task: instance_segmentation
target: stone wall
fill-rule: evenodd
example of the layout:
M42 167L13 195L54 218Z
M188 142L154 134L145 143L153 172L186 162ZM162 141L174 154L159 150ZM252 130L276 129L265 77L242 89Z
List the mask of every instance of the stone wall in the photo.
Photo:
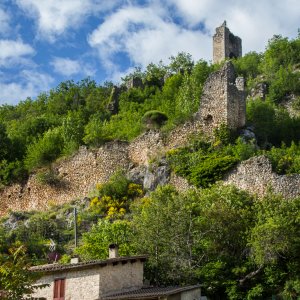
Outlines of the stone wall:
M237 36L233 35L227 27L226 25L226 21L224 21L224 22L221 26L216 28L216 32L213 37L213 61L214 63L218 63L222 61L227 58L233 58L233 57L237 58L242 56L242 43L241 39Z
M165 143L162 134L158 131L150 130L141 135L134 140L129 146L128 151L128 155L133 164L138 165L144 165L148 164L148 161L155 157L159 155L159 153L164 153Z
M288 175L278 175L272 171L272 167L269 159L265 156L257 156L259 157L254 157L239 164L237 168L229 173L224 180L224 184L232 184L236 186L240 189L245 190L251 193L254 193L261 197L265 195L270 188L274 193L283 195L286 198L292 198L300 196L300 174Z
M218 71L211 73L204 85L202 97L201 96L200 108L196 117L202 126L202 130L209 135L213 134L213 130L223 124L227 125L231 129L235 130L244 126L246 119L246 109L244 85L244 80L240 77L236 78L234 67L232 63L229 61L224 64L224 66Z
M78 299L82 300L101 299L101 295L104 295L110 292L117 292L123 290L129 290L138 289L143 286L143 263L138 260L134 262L127 262L124 264L120 262L116 264L111 263L104 267L103 266L93 267L76 270L66 270L58 271L45 275L35 283L38 285L41 284L49 284L49 286L42 289L38 289L33 295L34 298L43 297L48 300L53 300L54 280L56 279L65 278L66 282L65 291L65 300L74 300Z
M28 181L24 185L17 184L7 187L0 191L0 216L5 214L10 210L21 210L44 209L48 207L52 204L62 204L81 197L85 196L94 188L96 184L106 182L111 175L119 169L127 169L130 162L128 156L128 143L120 142L111 142L102 147L97 150L89 150L85 147L81 147L78 153L67 159L55 163L52 167L60 179L59 184L54 186L39 183L36 174L31 175Z

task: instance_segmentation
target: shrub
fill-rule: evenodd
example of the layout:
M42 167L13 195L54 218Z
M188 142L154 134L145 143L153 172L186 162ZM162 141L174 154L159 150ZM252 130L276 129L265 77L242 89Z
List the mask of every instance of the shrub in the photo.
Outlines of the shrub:
M28 145L27 152L25 160L25 164L26 168L30 171L35 168L47 165L56 159L62 153L63 147L63 139L61 135L61 128L58 127L47 131L41 138L36 140L35 143Z
M60 180L59 176L51 169L47 169L49 170L44 170L37 173L36 177L39 183L46 185L55 185L59 184Z
M142 118L142 122L146 128L154 129L159 128L163 125L164 125L168 118L166 114L156 110L154 110L146 112Z

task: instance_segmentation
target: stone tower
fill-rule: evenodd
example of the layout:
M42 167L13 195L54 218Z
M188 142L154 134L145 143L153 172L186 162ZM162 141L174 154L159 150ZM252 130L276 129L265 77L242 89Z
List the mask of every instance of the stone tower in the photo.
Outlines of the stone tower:
M244 126L246 119L246 107L244 85L244 77L236 77L233 64L229 61L227 61L222 68L218 71L211 73L205 83L198 113L197 114L197 118L201 125L203 132L208 134L212 134L214 129L223 124L227 125L231 129L235 130Z
M221 26L216 28L216 32L213 37L213 63L218 63L222 61L227 58L234 58L241 57L242 55L242 40L237 36L233 35L227 27L226 25L226 21L224 21L224 22Z

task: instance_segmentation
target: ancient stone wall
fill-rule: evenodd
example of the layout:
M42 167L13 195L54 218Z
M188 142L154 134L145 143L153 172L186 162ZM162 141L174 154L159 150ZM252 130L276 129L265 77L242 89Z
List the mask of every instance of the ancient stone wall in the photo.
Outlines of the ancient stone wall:
M288 175L278 175L272 171L272 167L270 161L266 156L257 156L259 157L254 157L239 164L238 167L229 173L224 180L224 184L232 184L236 186L240 189L245 190L251 193L254 193L261 197L265 195L270 188L274 193L283 195L286 198L292 198L300 196L300 174Z
M237 58L242 56L242 43L241 39L237 36L233 35L227 27L226 25L226 21L224 21L224 22L221 26L216 28L216 32L213 37L213 61L214 63L218 63L222 61L227 58L233 58L233 57Z
M141 78L137 77L131 77L126 84L127 89L136 88L143 88L143 86L144 86Z
M128 151L128 155L130 159L134 164L139 165L147 165L149 160L154 157L159 155L159 153L164 153L164 148L165 146L163 138L159 131L150 130L135 139L129 146Z
M59 179L59 184L53 186L45 184L41 184L38 180L36 174L32 174L25 185L17 184L7 187L0 191L0 216L11 210L20 210L43 209L48 207L52 204L62 204L81 197L85 196L94 188L96 184L106 182L111 175L119 169L128 168L130 162L128 156L128 144L123 142L111 142L102 147L97 150L88 150L84 147L80 148L79 152L67 159L55 163L52 167Z
M235 71L232 63L229 61L224 64L220 71L212 72L205 83L201 99L199 112L197 114L197 118L202 126L203 133L212 134L213 130L223 124L227 125L231 129L236 129L245 126L246 106L245 101L244 80L240 77L236 78Z

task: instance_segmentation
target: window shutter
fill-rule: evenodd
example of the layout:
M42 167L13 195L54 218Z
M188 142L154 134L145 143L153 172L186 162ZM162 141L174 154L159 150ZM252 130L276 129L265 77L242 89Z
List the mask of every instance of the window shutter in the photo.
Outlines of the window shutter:
M64 300L65 298L65 279L56 279L54 282L54 293L53 300Z

